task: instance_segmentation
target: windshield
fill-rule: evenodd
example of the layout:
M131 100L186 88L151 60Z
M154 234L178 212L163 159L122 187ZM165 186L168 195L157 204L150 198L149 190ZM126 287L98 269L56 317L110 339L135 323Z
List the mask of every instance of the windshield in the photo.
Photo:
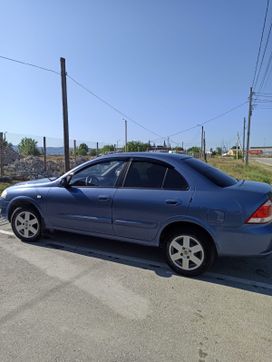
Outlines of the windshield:
M231 186L237 183L236 179L232 177L218 169L204 162L194 158L189 158L183 161L200 174L208 179L215 184L220 187L226 187Z

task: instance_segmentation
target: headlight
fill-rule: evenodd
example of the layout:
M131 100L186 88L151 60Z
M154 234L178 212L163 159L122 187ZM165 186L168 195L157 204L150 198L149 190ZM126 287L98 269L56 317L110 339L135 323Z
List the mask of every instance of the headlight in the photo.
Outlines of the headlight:
M4 198L5 199L7 195L7 191L5 189L1 194L1 198Z

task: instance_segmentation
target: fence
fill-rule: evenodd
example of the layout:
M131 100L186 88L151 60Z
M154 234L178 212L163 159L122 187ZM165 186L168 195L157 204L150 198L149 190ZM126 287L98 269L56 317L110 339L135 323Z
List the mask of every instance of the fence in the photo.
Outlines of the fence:
M65 168L63 139L59 138L46 137L31 135L27 135L3 132L0 132L0 161L1 177L6 176L18 179L24 179L46 177L56 177L64 173ZM120 152L124 151L124 143L120 139L114 144L110 142L99 142L73 139L69 141L70 157L70 169L84 162L101 154L115 151ZM148 143L144 144L138 143L142 147L137 147L137 142L131 142L131 146L134 146L134 149L128 149L133 151L154 150L158 150L167 152L171 149L163 146L150 146Z
M56 177L64 173L65 168L63 139L59 138L46 137L31 135L26 135L4 132L0 132L0 177L9 177L20 180L47 177ZM70 169L84 162L101 154L114 151L120 152L124 151L124 144L120 139L114 144L107 142L99 142L73 139L69 141L70 157ZM131 141L130 145L135 147L127 150L140 151L146 150L155 151L171 152L171 147L160 145L153 145L140 143ZM193 157L199 157L199 154L195 153Z
M43 137L39 136L16 134L14 133L0 132L0 177L7 176L19 179L34 178L38 178L44 176L58 176L64 172L64 152L63 141L61 138ZM124 145L120 144L110 145L105 142L99 142L73 139L69 141L70 155L70 166L71 168L91 158L98 156L105 149L117 149Z

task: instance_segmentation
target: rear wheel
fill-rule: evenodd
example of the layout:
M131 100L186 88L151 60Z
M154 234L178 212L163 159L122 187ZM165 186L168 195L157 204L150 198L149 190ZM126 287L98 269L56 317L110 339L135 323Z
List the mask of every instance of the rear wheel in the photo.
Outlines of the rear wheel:
M204 233L195 232L188 230L181 230L170 233L165 244L165 253L168 264L179 274L190 277L199 275L208 270L212 265L215 259L215 249L212 243Z
M23 241L30 242L36 241L40 239L41 233L42 228L40 214L39 216L38 212L30 207L18 207L13 213L11 217L11 225L14 233L17 237Z

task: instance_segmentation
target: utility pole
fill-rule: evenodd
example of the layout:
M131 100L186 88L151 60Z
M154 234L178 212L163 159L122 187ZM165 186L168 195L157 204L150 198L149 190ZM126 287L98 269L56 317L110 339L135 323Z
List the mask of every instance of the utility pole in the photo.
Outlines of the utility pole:
M201 141L200 156L201 160L203 157L203 151L204 141L203 143L204 139L204 128L202 125L201 130Z
M237 133L236 149L236 158L238 161L238 156L239 142L239 133Z
M242 154L243 162L245 162L245 140L246 124L246 119L244 116L243 127L243 141L242 150Z
M47 169L47 162L46 164L47 160L47 156L46 151L47 153L46 146L46 137L43 137L43 148L44 164L44 170L46 173Z
M97 141L96 146L96 156L98 156L99 149L99 145Z
M65 58L60 58L61 72L61 77L62 97L63 117L63 124L64 144L64 150L65 168L65 172L69 171L70 167L70 161L69 156L70 158L69 151L69 132L68 117L68 113L67 92L66 71L66 69Z
M73 141L74 155L74 159L76 163L77 150L76 141L76 140Z
M252 103L253 91L252 87L250 87L249 100L248 120L247 134L247 138L246 155L245 159L246 161L246 165L248 165L249 161L249 157L250 139L250 129L251 125L252 107Z
M125 121L125 152L127 152L127 120L123 120Z
M242 148L240 136L239 132L237 133L237 137L238 151L238 160L239 158L239 151L243 152L242 151Z
M204 130L203 135L203 152L204 156L203 154L204 158L204 161L207 162L206 151L206 135Z
M4 141L3 132L0 132L0 174L1 178L3 176L3 172L4 158Z

